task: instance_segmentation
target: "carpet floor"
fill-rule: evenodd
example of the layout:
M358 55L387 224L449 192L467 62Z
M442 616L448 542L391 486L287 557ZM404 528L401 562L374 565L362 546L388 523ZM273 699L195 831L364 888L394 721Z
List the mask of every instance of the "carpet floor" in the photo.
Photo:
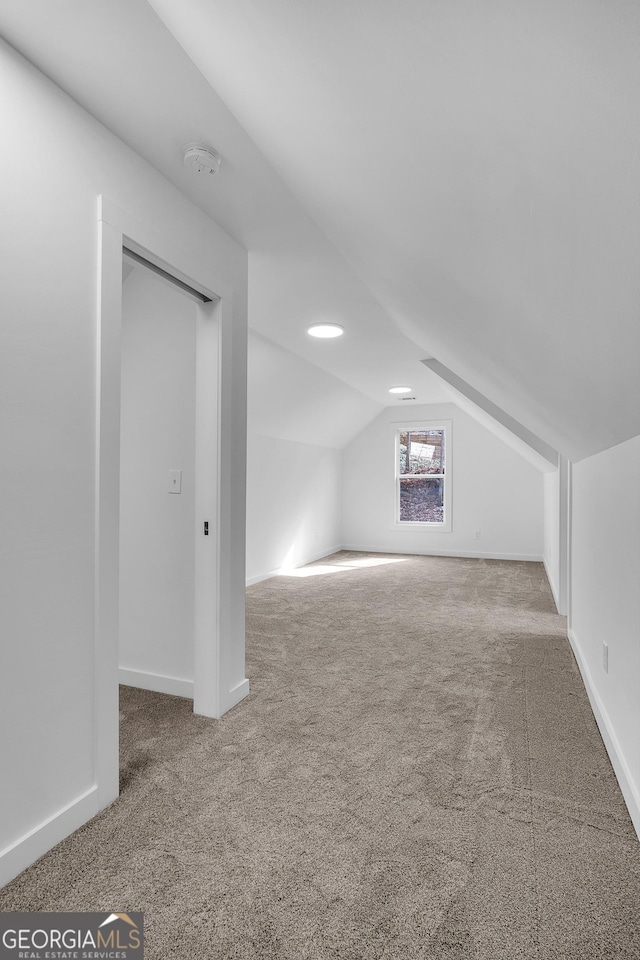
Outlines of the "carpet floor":
M640 958L640 850L567 640L565 620L557 615L541 564L426 557L390 557L342 552L309 567L250 587L247 596L247 670L252 694L219 722L192 715L190 701L130 688L121 689L121 798L0 891L0 910L144 911L148 960L255 960L552 960Z

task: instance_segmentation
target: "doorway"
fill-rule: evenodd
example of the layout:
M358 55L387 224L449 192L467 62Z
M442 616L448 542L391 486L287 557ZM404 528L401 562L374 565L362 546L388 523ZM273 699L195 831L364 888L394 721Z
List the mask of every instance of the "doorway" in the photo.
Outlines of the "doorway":
M96 392L95 637L94 656L95 696L94 752L98 810L118 797L118 731L120 584L120 490L123 248L148 262L154 271L189 288L195 299L195 433L194 502L193 707L197 713L216 719L249 694L249 684L244 674L244 480L246 412L242 361L246 356L246 320L241 316L234 325L233 289L217 275L210 255L204 255L197 238L183 237L183 245L172 243L101 196L98 206L98 308ZM162 221L169 234L173 224ZM168 468L180 471L180 463Z
M119 683L193 699L195 604L195 427L196 303L185 292L124 251L123 258L121 362L119 619Z

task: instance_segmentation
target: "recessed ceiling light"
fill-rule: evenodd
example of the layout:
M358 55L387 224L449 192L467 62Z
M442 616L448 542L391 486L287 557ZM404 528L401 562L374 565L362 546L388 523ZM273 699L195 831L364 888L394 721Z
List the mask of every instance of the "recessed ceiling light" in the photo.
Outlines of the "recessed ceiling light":
M308 328L309 335L318 338L333 338L341 336L344 332L343 326L335 324L316 324Z
M412 388L409 386L393 386L395 387L389 388L389 392L393 394L403 394L412 392Z

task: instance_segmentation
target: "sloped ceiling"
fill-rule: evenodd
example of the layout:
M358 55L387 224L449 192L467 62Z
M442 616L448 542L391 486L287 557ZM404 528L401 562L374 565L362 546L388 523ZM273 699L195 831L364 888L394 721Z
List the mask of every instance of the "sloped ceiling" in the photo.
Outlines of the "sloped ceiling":
M640 433L640 218L639 214L640 76L640 4L622 0L372 0L325 0L321 3L278 0L150 0L153 6L259 147L405 334L550 444L575 459Z
M321 446L342 448L378 415L381 407L318 367L285 350L254 331L250 331L248 355L248 432L284 440L311 443Z
M419 361L430 355L547 443L576 460L640 433L640 280L639 275L640 5L626 0L461 0L212 0L76 0L2 0L0 33L247 247L250 267L250 323L258 332L333 374L377 403L389 403L388 386L403 379L415 386L418 403L443 400L437 377ZM210 185L193 181L182 165L182 146L199 138L215 146L223 156L221 171ZM342 342L317 346L305 336L306 325L316 319L335 319L348 329Z
M2 0L0 7L0 34L118 137L165 175L173 184L249 250L249 323L253 329L327 372L367 398L372 412L390 402L389 385L406 382L415 387L416 403L440 402L448 396L437 376L422 366L423 349L404 334L305 210L145 0ZM184 145L195 140L209 143L222 155L222 166L215 178L197 179L183 164ZM346 332L340 343L313 341L305 331L311 323L328 320L343 324ZM47 152L41 131L31 131L32 142L20 146ZM346 429L333 417L335 446ZM353 421L352 428L356 432L363 424Z

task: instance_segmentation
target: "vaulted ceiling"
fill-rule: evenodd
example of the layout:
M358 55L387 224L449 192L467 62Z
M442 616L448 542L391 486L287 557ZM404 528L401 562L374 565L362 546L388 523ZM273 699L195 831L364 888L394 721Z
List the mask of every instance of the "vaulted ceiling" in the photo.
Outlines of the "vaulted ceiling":
M419 361L430 356L547 443L576 460L640 433L640 45L640 5L627 0L284 0L135 0L2 0L0 33L245 245L250 253L250 323L257 331L330 372L378 403L389 403L388 386L407 379L421 402L440 401L447 392L434 372ZM194 139L208 142L222 154L221 172L208 184L193 181L182 164L182 147ZM309 321L334 318L348 330L341 344L312 345L304 332Z

